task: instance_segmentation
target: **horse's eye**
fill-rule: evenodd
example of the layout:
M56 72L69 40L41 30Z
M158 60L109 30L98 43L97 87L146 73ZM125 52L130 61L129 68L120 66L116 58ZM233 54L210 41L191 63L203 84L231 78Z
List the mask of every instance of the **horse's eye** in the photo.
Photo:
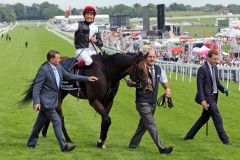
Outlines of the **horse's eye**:
M139 69L136 70L137 74L139 74L143 73L143 70Z

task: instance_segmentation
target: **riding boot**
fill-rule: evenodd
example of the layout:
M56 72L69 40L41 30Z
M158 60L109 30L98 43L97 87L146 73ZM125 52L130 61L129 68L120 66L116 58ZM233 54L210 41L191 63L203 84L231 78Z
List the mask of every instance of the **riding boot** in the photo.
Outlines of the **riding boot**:
M79 69L80 69L85 66L85 61L83 60L81 60L79 61L74 65Z

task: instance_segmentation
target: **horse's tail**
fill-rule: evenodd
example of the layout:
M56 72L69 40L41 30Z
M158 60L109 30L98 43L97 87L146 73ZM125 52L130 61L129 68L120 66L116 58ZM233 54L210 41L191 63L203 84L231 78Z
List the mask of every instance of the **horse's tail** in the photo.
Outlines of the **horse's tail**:
M28 90L27 88L22 95L25 96L17 103L21 105L22 105L30 103L32 99L32 95L34 83L35 79L33 79L30 83L29 88L28 86Z

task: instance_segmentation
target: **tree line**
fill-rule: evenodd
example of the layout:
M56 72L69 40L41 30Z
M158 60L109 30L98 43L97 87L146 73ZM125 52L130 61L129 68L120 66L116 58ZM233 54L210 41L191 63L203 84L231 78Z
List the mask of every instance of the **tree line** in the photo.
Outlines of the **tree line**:
M193 7L190 5L188 5L173 3L168 6L169 7L165 6L165 11L167 16L168 14L168 12L175 12L180 11L184 12L188 11L193 12L203 12L207 14L210 13L217 12L222 9L228 10L231 13L236 14L240 14L240 5L233 4L227 5L229 6L218 5L206 4L205 6L197 7ZM97 7L98 12L102 14L108 14L112 15L117 14L123 14L130 15L130 17L142 17L143 15L144 10L142 5L138 3L136 3L132 7L122 4L117 5L108 7ZM156 17L157 13L156 5L150 3L149 5L148 3L149 15L151 17Z
M9 22L17 20L47 20L57 15L64 15L64 10L60 9L58 5L54 4L50 4L49 2L44 2L40 4L32 4L32 6L26 6L20 3L17 3L13 5L5 4L0 4L0 22L5 22L3 21ZM206 4L205 6L197 7L192 7L191 5L187 5L175 3L173 3L168 6L169 7L165 6L166 15L169 12L174 12L178 11L183 12L189 11L194 12L201 12L208 13L217 12L221 9L225 9L234 14L240 14L240 5L233 4L227 5L229 6L218 5ZM122 4L106 7L96 7L98 14L103 14L116 15L120 14L124 15L128 15L131 17L143 17L143 6L141 4L137 3L132 6L129 6ZM157 13L156 5L150 3L148 4L149 14L150 17L156 17ZM77 15L81 14L81 9L72 8L72 15Z
M40 4L32 4L32 6L26 6L20 3L17 3L13 5L5 4L0 5L0 22L5 22L3 21L10 22L17 20L47 20L57 15L63 15L64 13L64 11L59 8L58 5L47 3L49 2L44 2Z

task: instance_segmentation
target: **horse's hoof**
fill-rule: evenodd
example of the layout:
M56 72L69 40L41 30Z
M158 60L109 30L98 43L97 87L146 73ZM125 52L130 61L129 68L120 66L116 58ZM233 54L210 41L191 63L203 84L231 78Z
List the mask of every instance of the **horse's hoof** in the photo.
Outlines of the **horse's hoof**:
M102 149L107 149L106 145L104 143L102 146Z
M103 142L98 140L97 143L97 148L102 148Z
M100 139L100 140L97 141L97 148L107 149L107 148L104 142Z

